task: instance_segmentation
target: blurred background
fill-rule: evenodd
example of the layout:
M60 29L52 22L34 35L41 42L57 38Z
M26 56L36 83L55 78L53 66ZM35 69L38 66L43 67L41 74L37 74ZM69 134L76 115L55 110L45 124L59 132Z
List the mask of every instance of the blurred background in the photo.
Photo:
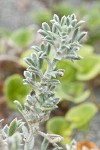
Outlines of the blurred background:
M62 135L65 139L63 142L63 144L70 142L73 137L76 141L87 140L93 141L96 145L100 147L100 96L100 0L15 0L0 0L0 119L5 118L4 124L7 123L17 116L20 118L20 116L17 112L17 107L13 104L13 100L17 99L23 104L26 96L30 91L30 87L23 85L22 78L23 80L23 72L27 66L22 59L27 56L30 56L33 51L30 47L34 44L38 45L41 41L41 38L37 31L41 26L42 22L46 22L50 25L50 20L55 12L60 18L64 15L68 16L75 12L78 20L85 20L85 24L83 25L82 29L88 32L87 38L84 40L83 45L79 53L84 59L80 61L73 63L69 61L64 62L60 62L57 67L65 69L65 75L60 80L62 84L58 87L57 91L57 95L61 98L61 102L58 104L58 108L51 113L50 120L41 127L48 132Z

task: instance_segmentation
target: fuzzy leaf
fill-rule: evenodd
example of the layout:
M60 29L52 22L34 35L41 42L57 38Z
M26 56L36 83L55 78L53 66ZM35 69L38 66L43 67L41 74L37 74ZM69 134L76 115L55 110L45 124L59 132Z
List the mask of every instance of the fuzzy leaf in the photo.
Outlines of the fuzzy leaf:
M14 119L10 124L8 134L10 136L12 136L15 132L17 128L17 119Z
M43 31L45 30L39 29L38 32L39 33L43 36L45 36L43 37L47 36L47 32Z
M72 39L72 42L75 41L78 35L79 29L78 28L74 31Z
M61 19L61 25L65 25L66 21L66 16L63 16Z
M87 35L87 32L83 32L79 35L78 40L79 41L81 41L82 38Z
M42 22L42 27L44 31L50 31L50 29L49 25L45 22L43 24Z
M53 19L57 22L59 23L59 21L60 21L58 16L55 14L54 13Z

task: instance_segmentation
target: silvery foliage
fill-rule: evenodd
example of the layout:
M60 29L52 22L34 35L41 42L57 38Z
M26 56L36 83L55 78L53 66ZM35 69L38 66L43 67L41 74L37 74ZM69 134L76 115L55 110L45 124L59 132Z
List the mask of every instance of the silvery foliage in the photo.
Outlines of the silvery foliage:
M10 123L9 127L8 125L5 125L2 129L2 122L3 120L0 121L0 150L23 150L21 149L22 145L21 146L22 139L20 131L22 127L24 124L25 123L21 121L23 120L17 120L17 118L16 118Z
M15 119L11 122L9 126L7 125L2 129L0 131L0 148L4 150L22 150L20 149L28 150L32 150L34 149L35 137L37 134L43 137L45 137L41 146L41 150L46 150L48 146L49 142L50 143L54 146L53 150L60 150L64 148L60 147L59 147L57 143L64 139L60 136L55 134L47 134L40 131L39 125L43 122L48 120L51 110L55 109L60 100L59 99L55 94L55 90L59 83L61 83L57 79L57 77L61 77L65 74L63 69L56 69L57 62L61 61L59 60L69 59L73 61L76 60L80 60L82 57L77 54L78 51L81 46L80 42L82 38L86 35L86 32L81 32L80 28L84 21L77 21L75 14L71 14L73 15L67 17L63 16L60 21L59 16L55 15L53 16L53 20L51 20L52 26L51 28L45 21L42 25L42 28L38 32L42 35L43 41L39 46L33 46L33 54L29 57L25 58L25 62L29 65L27 69L24 73L25 79L22 81L26 84L31 85L32 89L31 93L27 96L23 106L17 101L15 101L21 114L22 114L24 118L26 123L22 122L22 120L19 120ZM67 145L66 148L68 150L75 150L75 145L74 148L73 148ZM46 68L42 67L45 66L42 64L46 64Z

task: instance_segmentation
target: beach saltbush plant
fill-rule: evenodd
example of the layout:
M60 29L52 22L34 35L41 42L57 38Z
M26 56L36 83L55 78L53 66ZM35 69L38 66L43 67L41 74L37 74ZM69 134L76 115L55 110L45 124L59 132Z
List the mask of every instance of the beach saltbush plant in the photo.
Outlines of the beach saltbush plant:
M29 57L25 58L25 62L29 65L27 69L24 73L25 79L23 80L24 84L26 84L30 85L31 89L31 93L27 96L23 106L19 101L15 100L15 103L18 107L19 112L21 113L24 118L24 122L21 120L14 119L10 124L0 128L0 149L3 150L33 150L34 148L36 135L40 135L44 138L43 142L41 146L41 150L46 150L48 146L49 142L50 143L54 146L53 150L59 150L64 149L57 144L57 143L64 139L63 138L63 137L59 135L55 134L50 134L40 131L40 127L41 123L46 121L49 119L50 113L53 109L57 108L57 104L58 104L60 100L55 94L55 90L59 83L61 82L56 78L58 77L62 77L64 74L64 70L63 68L59 69L56 69L56 66L59 61L68 59L72 61L82 59L82 57L77 54L81 46L80 42L84 37L87 33L82 31L81 30L81 25L85 22L83 21L77 21L75 14L73 14L69 16L63 16L60 20L56 13L51 21L52 27L49 26L46 22L42 23L42 27L43 28L38 31L42 36L43 39L41 44L38 46L32 46L33 50L33 54ZM76 150L75 143L76 142L72 142L72 144L68 146L67 144L66 148L70 150ZM44 63L48 64L45 70L42 69ZM1 119L1 123L2 125L2 121ZM52 48L53 46L54 50Z

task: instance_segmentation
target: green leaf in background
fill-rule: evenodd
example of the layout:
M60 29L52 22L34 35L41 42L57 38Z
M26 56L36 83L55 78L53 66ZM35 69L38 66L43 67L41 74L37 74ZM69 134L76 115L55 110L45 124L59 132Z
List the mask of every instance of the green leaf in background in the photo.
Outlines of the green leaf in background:
M97 76L100 72L100 56L95 54L91 56L89 56L84 58L84 60L80 60L80 62L78 64L79 68L78 66L78 70L76 76L78 80L85 81L90 80Z
M87 41L88 44L95 45L100 43L99 40L100 42L100 30L96 29L98 30L92 30L89 34Z
M52 10L53 12L54 13L58 15L60 17L65 15L66 16L70 15L74 12L74 8L71 6L66 5L62 4L57 4L59 5L54 5Z
M54 134L58 134L64 137L64 141L62 141L63 143L70 142L70 138L72 131L70 128L70 123L67 122L64 117L59 117L61 116L57 117L54 117L50 119L47 123L46 128L47 126L47 131L50 133Z
M60 85L59 86L57 89L57 96L61 98L62 100L66 100L71 101L75 103L79 103L85 100L89 97L90 93L90 92L91 91L87 90L84 91L85 85L83 83L76 81L78 82L65 82Z
M94 103L87 102L85 103L84 103L74 107L75 108L71 108L67 113L65 117L67 121L68 121L72 123L71 126L72 129L77 129L85 125L91 121L91 120L97 112L98 110L96 106L97 105L92 104Z
M28 67L27 63L24 61L24 58L29 57L31 57L32 52L33 54L33 49L28 49L27 51L23 52L20 58L20 62L24 67Z
M1 55L4 51L5 50L3 46L1 44L0 47L0 53Z
M80 48L80 50L78 54L84 57L87 57L94 54L94 50L93 46L89 45L87 45L85 44L84 46Z
M15 100L17 100L21 102L22 103L23 103L27 95L27 93L28 95L30 91L30 87L28 85L24 85L23 82L23 77L20 75L17 74L13 75L9 77L5 80L4 89L4 93L7 98L8 102L8 104L11 108L15 109L13 108L17 108L15 104L12 102Z
M78 62L77 61L74 63L74 67L75 67L77 68L76 79L79 80L83 81L90 80L95 77L100 73L100 56L95 54L94 51L93 47L89 45L86 45L80 49L79 54L80 55L81 55L85 58L83 59Z
M9 30L10 29L4 28L0 28L0 39L6 37L10 37L11 33Z
M33 14L35 15L33 17L38 24L40 25L44 22L50 23L51 17L52 19L52 15L51 11L47 10L42 10L44 11L40 11Z
M63 68L65 70L64 75L64 76L58 79L62 82L66 82L75 81L76 79L76 74L77 70L75 65L74 67L74 64L72 62L68 61L62 61L58 62L57 68L60 69L58 68Z
M54 117L48 121L47 124L47 130L51 133L59 134L60 133L61 134L63 130L66 130L69 125L69 123L67 123L66 119L63 117Z
M14 44L19 47L25 47L30 46L30 45L33 41L33 32L31 28L23 28L19 29L12 33L11 39Z
M95 6L92 10L93 11L87 10L90 11L86 13L88 13L87 18L87 25L89 29L94 30L98 28L100 28L100 15L99 17L100 11L100 3L97 3L99 4Z
M85 18L87 16L87 9L85 5L82 4L82 5L80 5L80 7L78 7L78 9L75 10L75 13L77 17L82 19L82 18ZM83 19L83 20L85 20Z

